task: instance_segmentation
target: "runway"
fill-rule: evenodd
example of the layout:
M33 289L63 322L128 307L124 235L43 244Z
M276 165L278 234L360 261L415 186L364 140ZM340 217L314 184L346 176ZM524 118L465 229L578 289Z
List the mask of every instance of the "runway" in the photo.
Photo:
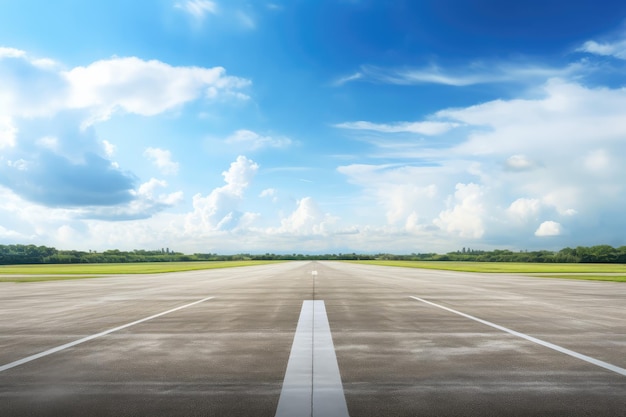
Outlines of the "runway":
M626 416L626 284L620 283L534 278L510 275L465 273L373 266L335 262L290 262L259 266L153 275L139 275L19 284L0 283L0 416L273 416L278 415L337 416Z

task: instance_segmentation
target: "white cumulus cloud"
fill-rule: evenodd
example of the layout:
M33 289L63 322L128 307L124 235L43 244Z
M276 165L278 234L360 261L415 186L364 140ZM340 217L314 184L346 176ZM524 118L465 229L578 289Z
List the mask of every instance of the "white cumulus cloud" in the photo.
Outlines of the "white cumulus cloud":
M45 136L37 140L37 144L42 147L45 148L55 151L58 149L59 145L59 140L57 137L51 136Z
M153 116L178 107L193 100L204 99L231 98L235 100L245 100L249 97L241 90L250 85L250 80L228 75L223 67L173 66L157 60L144 60L137 57L114 57L65 70L59 65L41 65L42 59L32 57L24 52L4 47L0 52L0 77L4 81L0 86L0 126L9 125L5 118L26 117L49 117L68 110L87 110L89 115L84 122L85 126L108 118L117 111Z
M74 217L84 219L94 219L110 221L127 220L138 220L148 218L168 208L174 207L183 200L183 191L178 191L167 193L161 191L169 186L166 181L152 178L150 180L139 185L137 189L131 190L132 200L125 204L106 207L85 207L74 210Z
M102 140L102 145L104 149L105 155L110 158L114 156L116 151L116 146L110 142L106 140Z
M276 194L276 190L272 188L267 188L269 189L264 189L260 194L259 196L262 198L267 197L274 197Z
M535 236L542 237L554 236L558 236L562 234L562 226L558 222L552 221L546 221L541 224L535 232Z
M406 230L423 233L423 238L434 242L444 238L444 234L526 247L538 246L546 243L537 241L535 233L541 218L549 218L567 228L567 239L585 246L590 242L590 225L595 225L592 241L600 243L612 235L617 242L624 240L610 224L623 224L616 208L625 206L626 150L626 91L622 88L592 87L565 80L552 79L533 91L533 95L507 100L494 100L462 108L445 109L424 117L425 121L459 124L457 130L440 134L443 139L429 149L422 144L408 145L392 138L393 132L380 132L383 140L371 142L389 162L377 165L356 164L338 167L338 171L361 190L352 214L370 224L385 218L389 225L405 225ZM475 184L465 190L469 195L462 195L455 184ZM389 143L399 147L393 152L389 152ZM438 227L438 232L431 229L433 225ZM447 141L447 147L438 145ZM451 190L454 195L447 200Z
M181 195L176 193L159 194L148 198L137 188L138 177L111 160L116 150L112 142L99 138L94 124L109 118L118 113L132 113L144 116L155 116L164 112L180 108L185 104L196 100L233 99L245 98L241 90L250 84L249 80L227 75L223 67L174 66L157 60L144 60L137 57L112 57L72 68L65 67L47 58L34 57L24 51L3 47L0 52L0 148L3 153L0 162L0 184L10 189L26 200L50 207L62 207L73 210L77 218L121 219L144 218L174 205ZM175 174L179 168L170 151L154 147L147 149L145 155L165 174Z
M483 194L482 188L476 184L471 183L469 184L457 184L454 199L455 202L453 207L440 213L438 218L434 222L437 226L448 232L457 234L461 237L474 238L474 239L481 238L485 232L483 217L485 210L482 200Z
M13 125L11 120L9 117L0 115L0 149L7 147L14 147L15 145L16 136L18 132L17 128Z
M64 74L70 87L70 94L68 100L68 108L93 108L95 120L108 118L116 109L147 116L158 114L199 98L213 98L221 94L240 97L236 91L251 84L248 80L227 75L222 67L207 68L195 67L174 67L157 60L146 61L135 57L126 57L98 61L84 67L76 67Z
M6 47L0 47L0 59L5 58L18 58L27 56L25 51L14 48Z
M506 159L505 168L512 171L524 171L534 169L537 165L536 163L528 158L524 155L514 155Z
M541 208L541 204L540 200L532 198L520 198L516 200L508 207L507 212L515 219L521 221L525 221L531 219L539 214Z
M273 188L263 189L262 191L259 195L260 198L270 198L273 203L274 201L274 203L278 201L277 190Z
M245 213L241 213L238 209L246 190L259 168L258 164L244 156L239 156L230 166L229 170L222 173L226 184L213 190L210 194L204 197L200 194L196 194L193 198L194 212L187 214L185 228L188 232L203 231L232 230L240 225L241 220L246 218Z
M330 215L323 212L319 207L312 197L305 197L297 202L297 207L292 214L281 220L281 226L278 231L282 233L287 233L303 235L312 234L325 234L329 232L329 228L337 219Z
M607 151L603 149L597 149L591 151L585 156L584 161L584 165L586 169L590 172L594 174L600 174L607 173L610 171L612 163L611 162L611 158Z
M149 159L160 169L163 174L177 174L179 167L179 163L172 161L172 156L170 151L158 148L149 147L144 151L144 155Z

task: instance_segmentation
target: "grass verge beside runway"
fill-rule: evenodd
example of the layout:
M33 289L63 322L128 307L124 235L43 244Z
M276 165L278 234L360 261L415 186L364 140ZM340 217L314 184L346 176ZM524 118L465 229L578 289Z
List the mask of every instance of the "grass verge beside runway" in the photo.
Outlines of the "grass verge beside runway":
M5 282L27 283L30 282L54 281L63 280L73 280L91 278L98 278L103 276L101 275L42 275L20 276L4 276L0 275L0 283Z
M403 267L467 272L490 273L502 273L521 274L546 278L559 278L626 282L626 264L592 264L570 263L519 263L497 262L457 262L435 261L381 261L346 261L372 265Z
M88 264L61 264L15 265L0 266L0 282L27 282L70 279L94 278L105 275L150 274L224 268L269 264L282 261L210 261L206 262L171 262L137 263Z
M599 275L577 274L549 274L551 275L543 274L528 274L531 276L535 276L545 278L550 278L573 279L586 280L603 281L626 282L626 275Z

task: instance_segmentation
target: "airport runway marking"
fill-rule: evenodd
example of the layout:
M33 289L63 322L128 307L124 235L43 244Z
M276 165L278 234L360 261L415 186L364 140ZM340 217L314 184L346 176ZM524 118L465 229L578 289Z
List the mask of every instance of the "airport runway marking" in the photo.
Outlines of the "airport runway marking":
M410 296L410 298L453 313L478 322L499 330L559 352L608 370L626 377L626 369L608 363L554 344L499 325L470 315L414 296Z
M207 297L200 300L181 306L135 321L95 334L50 349L24 358L4 365L0 366L0 372L4 371L35 360L58 352L86 342L109 334L165 315L203 302L215 298L213 297Z
M297 417L304 416L309 417L324 416L345 417L349 416L331 333L324 302L320 300L304 300L298 322L275 417Z

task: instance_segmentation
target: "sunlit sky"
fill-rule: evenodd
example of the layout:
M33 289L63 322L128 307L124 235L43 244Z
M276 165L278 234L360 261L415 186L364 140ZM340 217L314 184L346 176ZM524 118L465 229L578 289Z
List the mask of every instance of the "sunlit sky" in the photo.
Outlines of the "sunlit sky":
M0 0L0 243L42 245L81 250L170 248L184 253L446 252L463 248L527 250L626 243L626 1L527 0L523 1L481 0L310 0L230 0L78 1Z

